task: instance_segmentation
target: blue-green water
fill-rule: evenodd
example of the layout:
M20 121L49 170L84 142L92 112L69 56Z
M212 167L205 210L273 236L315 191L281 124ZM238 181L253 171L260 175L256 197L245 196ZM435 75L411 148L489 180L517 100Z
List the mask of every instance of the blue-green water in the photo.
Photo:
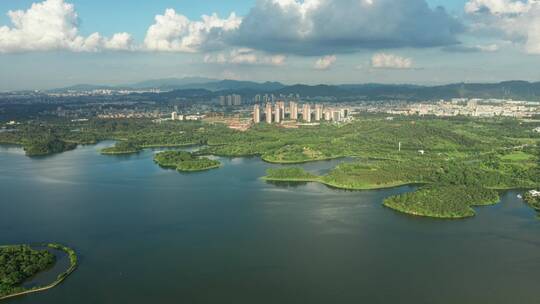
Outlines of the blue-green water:
M76 303L80 304L113 303L401 303L476 303L538 303L538 275L540 271L540 222L533 211L515 197L519 192L507 192L497 206L480 208L475 218L457 221L442 221L407 216L383 207L381 201L388 195L413 190L407 187L377 191L351 192L337 190L313 183L288 187L269 184L259 179L271 165L254 158L222 159L224 165L221 169L201 173L185 174L159 168L152 161L153 150L126 157L103 156L97 152L104 145L80 147L76 150L44 158L26 158L20 148L6 146L0 147L0 244L60 242L75 248L80 256L80 267L65 283L49 291L7 301L7 303ZM305 164L310 170L323 171L340 161Z

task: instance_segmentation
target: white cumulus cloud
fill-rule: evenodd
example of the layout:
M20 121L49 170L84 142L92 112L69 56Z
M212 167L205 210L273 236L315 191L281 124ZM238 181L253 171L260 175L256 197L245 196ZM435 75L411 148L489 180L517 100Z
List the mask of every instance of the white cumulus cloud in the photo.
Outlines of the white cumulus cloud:
M502 35L503 39L516 43L522 46L525 52L532 54L540 54L540 1L536 0L469 0L465 5L465 11L473 21L472 30L481 34L485 32L495 32Z
M314 65L314 68L320 70L327 70L332 67L337 60L337 57L334 55L330 55L317 59Z
M221 48L224 47L223 36L239 27L241 20L234 12L226 19L221 19L216 13L210 16L204 15L201 21L193 21L181 14L177 14L174 9L167 9L164 14L155 16L155 23L149 27L144 41L145 49L156 51L181 52L196 52L202 50Z
M129 50L133 48L133 40L130 34L128 33L124 32L122 33L117 33L113 35L110 39L105 41L105 47L106 49L115 50Z
M59 50L66 50L80 52L94 52L106 49L117 50L126 50L131 48L131 36L126 33L120 33L116 34L111 38L102 37L99 33L94 33L86 37L79 35L78 30L78 16L73 4L67 3L62 0L45 0L45 1L33 4L30 8L26 10L9 11L8 13L12 26L4 26L0 27L0 53L17 52Z
M480 45L482 44L474 45L459 45L446 47L441 50L448 52L465 53L471 53L480 52L491 53L496 52L500 50L500 46L498 44L492 43L494 44L490 44Z
M488 11L493 14L509 14L524 13L530 9L531 2L524 1L508 0L471 0L465 4L465 10L468 14L475 13L482 11Z
M413 67L413 62L411 58L407 58L391 54L381 53L377 53L372 56L371 61L371 67L381 69L409 69Z

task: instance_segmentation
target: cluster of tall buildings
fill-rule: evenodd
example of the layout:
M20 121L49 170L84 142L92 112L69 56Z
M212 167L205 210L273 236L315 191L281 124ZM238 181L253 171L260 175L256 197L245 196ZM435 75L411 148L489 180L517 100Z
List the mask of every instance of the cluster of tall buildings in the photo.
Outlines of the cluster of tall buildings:
M240 95L234 94L233 95L221 96L219 97L219 101L221 106L238 106L242 105L242 98Z
M263 116L265 122L269 124L276 123L280 123L288 120L291 121L302 121L307 123L323 121L329 121L340 122L348 117L348 109L343 109L325 108L322 104L316 104L313 109L310 104L306 103L302 105L300 110L298 103L293 101L289 102L289 106L287 107L285 101L278 101L275 103L266 103L263 110L259 104L254 105L253 114L253 119L254 123L260 123Z
M298 94L287 94L289 95L281 94L277 95L271 94L267 94L261 95L263 94L258 94L254 96L253 101L256 103L262 103L275 102L279 100L294 101L296 101L300 99L300 95Z

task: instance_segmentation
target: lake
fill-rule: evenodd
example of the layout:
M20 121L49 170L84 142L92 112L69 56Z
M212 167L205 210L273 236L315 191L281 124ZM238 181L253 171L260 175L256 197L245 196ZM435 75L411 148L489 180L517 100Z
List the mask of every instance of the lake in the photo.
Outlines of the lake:
M49 291L6 301L6 303L89 303L247 303L430 303L491 303L538 303L540 264L540 222L533 211L517 198L518 191L505 192L499 205L477 208L477 217L457 221L420 218L401 214L382 206L383 199L389 195L415 190L411 187L359 192L336 190L317 184L269 184L260 179L272 165L255 158L221 159L224 167L212 171L184 174L158 167L151 159L156 150L148 150L133 156L102 156L98 151L110 142L46 157L29 159L19 147L0 146L0 244L59 242L74 248L80 256L80 267L63 284ZM301 165L312 172L324 172L342 160Z

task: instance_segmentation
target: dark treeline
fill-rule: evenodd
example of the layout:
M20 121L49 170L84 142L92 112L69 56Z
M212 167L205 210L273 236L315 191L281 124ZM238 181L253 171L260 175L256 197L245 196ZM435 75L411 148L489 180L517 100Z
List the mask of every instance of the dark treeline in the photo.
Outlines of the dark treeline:
M47 250L34 250L28 246L22 245L20 246L16 246L0 247L0 297L6 295L11 294L19 288L19 285L29 278L51 266L55 261L55 256Z

